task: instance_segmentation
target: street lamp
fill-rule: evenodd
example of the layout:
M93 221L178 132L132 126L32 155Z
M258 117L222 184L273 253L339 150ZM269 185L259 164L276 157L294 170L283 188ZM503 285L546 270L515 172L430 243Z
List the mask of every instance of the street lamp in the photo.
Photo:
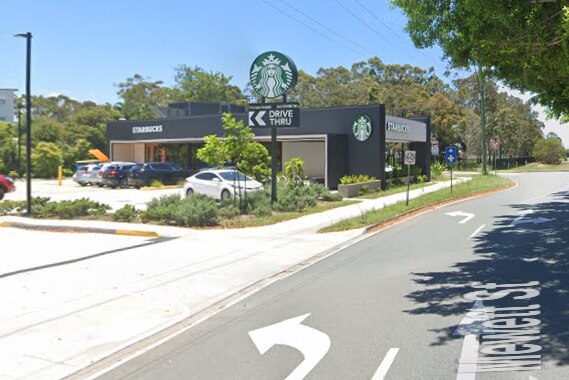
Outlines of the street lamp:
M17 132L18 150L18 161L17 171L20 176L21 174L21 114L22 106L19 102L17 105L18 126Z
M29 32L21 34L16 34L15 37L21 37L26 38L26 111L26 172L27 192L26 190L27 198L27 215L31 217L32 213L31 179L31 44L32 34Z

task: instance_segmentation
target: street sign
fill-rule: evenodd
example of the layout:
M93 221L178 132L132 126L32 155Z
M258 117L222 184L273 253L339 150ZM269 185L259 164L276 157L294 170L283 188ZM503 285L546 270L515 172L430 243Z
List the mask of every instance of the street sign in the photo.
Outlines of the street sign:
M300 125L300 111L298 103L266 103L262 104L250 104L248 112L248 125L252 127L269 128L267 127L288 128L298 128Z
M500 140L496 138L491 138L489 142L490 149L494 151L498 150L500 147Z
M264 98L273 99L284 95L295 86L298 74L297 69L292 59L281 53L274 51L270 51L260 54L254 61L251 66L249 75L251 84L255 92Z
M435 156L438 156L439 152L439 149L438 142L432 142L431 150L431 154Z
M452 166L456 164L458 160L457 148L454 146L449 146L445 148L445 160L447 164Z
M416 151L405 151L405 156L404 163L407 165L415 165L416 159Z

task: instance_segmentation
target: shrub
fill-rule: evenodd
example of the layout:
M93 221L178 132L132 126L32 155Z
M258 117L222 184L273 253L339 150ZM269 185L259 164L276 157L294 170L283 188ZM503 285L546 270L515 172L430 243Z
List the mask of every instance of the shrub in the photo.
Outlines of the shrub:
M427 176L425 175L419 175L421 176L417 176L417 183L425 183L427 180Z
M198 194L184 199L183 199L176 212L175 220L178 225L186 226L190 227L209 226L215 225L219 223L218 207L214 199Z
M441 176L446 168L445 165L440 162L435 162L431 164L431 174L438 177L439 176Z
M182 201L182 198L177 194L173 194L171 195L167 195L152 199L147 205L146 211L141 215L143 221L162 221L166 222L175 220L176 212Z
M257 217L263 217L272 215L272 210L270 205L262 205L252 210L251 214Z
M537 161L546 164L559 164L562 159L564 155L564 148L561 141L558 139L553 138L549 138L537 142L534 148L534 155Z
M113 215L113 220L119 222L132 222L136 221L139 217L140 213L133 205L129 205L127 204L121 208L116 211Z
M63 176L66 177L72 177L74 173L73 170L65 168L63 170Z
M159 180L155 179L151 181L150 187L155 188L159 188L164 186L164 184Z
M293 183L299 178L302 180L304 177L304 162L301 158L295 157L285 163L285 170L284 174L289 181Z
M8 176L14 179L18 179L20 177L18 173L15 171L13 170L8 173Z
M240 214L240 212L239 208L235 206L234 201L234 200L229 199L231 200L222 200L220 203L219 207L218 214L220 218L230 219Z
M334 193L329 193L329 195L328 196L322 197L322 200L330 202L339 202L343 200L343 195L338 192Z
M414 176L420 176L422 173L422 169L420 167L416 166L412 166L411 169L411 175Z
M80 199L68 201L48 202L40 206L35 208L34 215L39 218L73 219L79 217L89 216L93 215L98 216L105 214L110 208L110 206L96 202L86 198L82 198Z
M241 206L243 212L250 214L255 214L255 210L259 208L271 208L270 196L269 192L264 190L248 193L247 192L247 196L242 198L242 202Z
M317 196L311 186L298 186L287 190L282 193L273 207L279 211L292 211L301 212L309 208L316 206L317 202Z
M54 178L57 174L58 166L62 165L63 159L61 150L55 143L45 142L42 141L38 143L36 147L32 151L32 172L34 177L47 178Z
M376 180L376 179L377 178L366 175L347 175L340 178L340 183L343 184L353 184L357 183L368 182Z
M368 194L370 190L369 188L370 187L366 185L362 185L359 191L358 195L363 195Z

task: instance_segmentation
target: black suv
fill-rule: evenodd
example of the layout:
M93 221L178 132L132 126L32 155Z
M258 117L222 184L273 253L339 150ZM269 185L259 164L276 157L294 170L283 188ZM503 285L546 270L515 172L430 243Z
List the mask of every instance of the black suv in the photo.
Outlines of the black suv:
M131 168L128 174L127 185L139 188L143 186L150 186L155 179L166 185L173 185L195 173L191 171L183 169L181 166L175 163L163 162L148 162L150 163L138 164Z
M127 178L129 171L137 164L131 163L111 163L110 165L102 167L99 173L101 180L101 184L108 187L112 188L123 187L127 186Z

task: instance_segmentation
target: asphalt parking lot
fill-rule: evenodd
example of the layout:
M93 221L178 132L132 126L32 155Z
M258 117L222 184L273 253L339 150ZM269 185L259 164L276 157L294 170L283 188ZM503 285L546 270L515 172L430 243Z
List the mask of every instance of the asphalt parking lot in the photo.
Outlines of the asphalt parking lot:
M107 204L114 210L121 208L126 204L131 204L140 209L144 209L147 202L156 197L173 194L182 194L182 189L172 189L142 190L131 188L118 189L102 188L95 186L89 186L81 187L70 179L64 179L61 186L57 185L57 180L48 180L38 179L32 181L32 197L49 197L52 201L71 200L86 198L99 202ZM16 191L6 195L5 200L26 200L26 182L19 179L16 183Z

